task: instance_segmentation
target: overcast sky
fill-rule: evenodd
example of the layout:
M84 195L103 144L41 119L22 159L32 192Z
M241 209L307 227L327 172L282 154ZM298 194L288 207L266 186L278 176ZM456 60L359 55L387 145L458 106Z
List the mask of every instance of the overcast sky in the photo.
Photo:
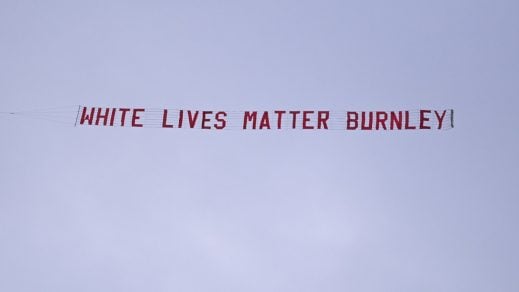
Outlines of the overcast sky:
M380 132L312 131L252 132L83 127L55 123L5 115L0 116L0 291L353 291L519 291L519 160L518 109L519 75L519 1L398 1L57 1L0 1L0 111L76 105L221 109L384 109L455 108L455 128L448 131Z

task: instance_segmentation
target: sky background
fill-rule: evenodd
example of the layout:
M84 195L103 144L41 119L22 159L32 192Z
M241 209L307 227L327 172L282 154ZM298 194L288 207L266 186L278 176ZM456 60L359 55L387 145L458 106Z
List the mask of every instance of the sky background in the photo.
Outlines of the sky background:
M0 291L476 291L519 291L519 184L518 179L519 1L282 1L0 1L0 6L0 111L76 105L221 109L292 109L373 110L382 109L455 108L455 129L447 131L386 132L298 131L214 131L81 127L53 123L4 115L0 116Z

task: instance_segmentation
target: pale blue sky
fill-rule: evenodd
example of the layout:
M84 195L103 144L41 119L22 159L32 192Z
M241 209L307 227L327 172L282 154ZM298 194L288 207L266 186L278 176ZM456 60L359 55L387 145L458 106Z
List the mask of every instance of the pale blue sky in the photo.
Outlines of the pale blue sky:
M0 111L83 104L96 105L241 109L253 108L382 109L455 108L457 126L451 131L370 133L322 132L165 131L161 129L79 128L13 117L0 117L0 286L1 291L446 291L519 291L519 221L518 176L519 8L518 1L12 1L0 1Z

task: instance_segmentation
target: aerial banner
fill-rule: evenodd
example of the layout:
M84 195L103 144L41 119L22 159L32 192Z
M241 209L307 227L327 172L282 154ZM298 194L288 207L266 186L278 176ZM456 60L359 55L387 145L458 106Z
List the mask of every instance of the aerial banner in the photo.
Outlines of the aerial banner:
M160 108L128 107L98 107L78 106L76 115L75 126L87 127L116 127L211 130L217 131L226 130L247 130L251 131L288 130L323 131L330 130L355 131L447 130L454 128L454 111L450 109L385 110L369 111L347 110L321 110L285 109L263 110L204 110Z

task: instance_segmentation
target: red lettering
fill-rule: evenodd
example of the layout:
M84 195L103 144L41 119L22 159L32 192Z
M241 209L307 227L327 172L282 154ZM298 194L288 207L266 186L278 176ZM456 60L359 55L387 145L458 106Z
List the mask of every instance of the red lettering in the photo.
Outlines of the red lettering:
M202 129L211 129L211 127L205 124L211 121L210 118L207 117L207 115L211 115L212 113L212 111L203 111L202 114Z
M268 129L270 129L270 123L269 118L268 111L265 111L262 116L262 118L260 122L259 129L263 129L265 126Z
M358 113L356 112L347 112L347 130L356 130L358 127Z
M390 130L391 129L392 131L395 127L399 130L403 129L402 128L402 113L403 112L399 111L397 116L395 112L391 112Z
M182 110L179 111L178 127L178 128L182 128L183 122L183 115L184 111Z
M167 122L168 110L166 109L163 110L163 114L162 127L165 128L173 128L173 125L171 125L167 124Z
M89 116L86 112L87 108L88 107L83 107L83 109L80 121L80 125L83 125L87 120L88 125L92 125L94 113L95 111L95 107L91 108Z
M196 124L197 119L199 112L200 111L195 111L194 115L191 110L187 110L189 123L190 128L194 128Z
M215 129L216 129L220 130L225 128L226 126L226 122L225 118L227 115L227 113L222 111L217 113L216 113L215 117L216 121L220 123L221 124L214 124Z
M122 128L125 124L125 121L126 113L130 111L130 109L128 108L119 108L119 111L121 111L121 126Z
M281 111L279 110L274 112L277 114L277 129L281 129L282 125L282 117L284 113L285 115L286 111Z
M410 123L410 115L409 111L405 111L405 129L416 129L416 126L411 126Z
M292 114L292 128L294 129L296 128L296 124L297 116L300 112L301 111L291 111L288 113Z
M377 111L376 114L376 127L375 125L376 130L380 130L380 126L385 130L387 130L386 126L386 122L388 118L388 116L386 112Z
M243 125L243 129L247 129L247 123L252 121L253 125L252 124L252 129L256 129L257 113L256 111L252 112L246 111L244 114Z
M116 113L117 108L116 110L116 108L112 108L112 110L110 120L110 126L113 126L114 124Z
M432 112L429 110L420 110L420 129L429 129L432 127L425 125L425 122L429 121L429 118L425 116L427 114Z
M446 110L444 110L441 116L440 116L436 110L434 111L438 121L438 129L441 129L442 128L443 120L446 114Z
M103 119L103 125L106 126L107 124L108 118L110 111L110 109L108 108L105 109L105 114L103 115L101 114L102 108L98 108L97 113L96 121L95 125L99 125L100 120Z
M313 111L303 111L303 129L314 129L314 127L309 125L308 126L308 122L310 121L310 118L308 116L309 114L313 114L315 112Z
M318 123L317 127L318 129L325 128L323 129L328 129L327 122L329 118L329 111L318 111Z
M369 118L370 119L366 119L366 112L362 112L361 115L361 130L372 130L373 126L373 112L369 112ZM368 120L369 123L367 124L366 125L366 120Z
M137 121L141 118L138 115L139 112L143 112L146 110L141 108L140 108L138 109L133 109L132 122L132 127L143 127L143 125L142 124L138 124Z

